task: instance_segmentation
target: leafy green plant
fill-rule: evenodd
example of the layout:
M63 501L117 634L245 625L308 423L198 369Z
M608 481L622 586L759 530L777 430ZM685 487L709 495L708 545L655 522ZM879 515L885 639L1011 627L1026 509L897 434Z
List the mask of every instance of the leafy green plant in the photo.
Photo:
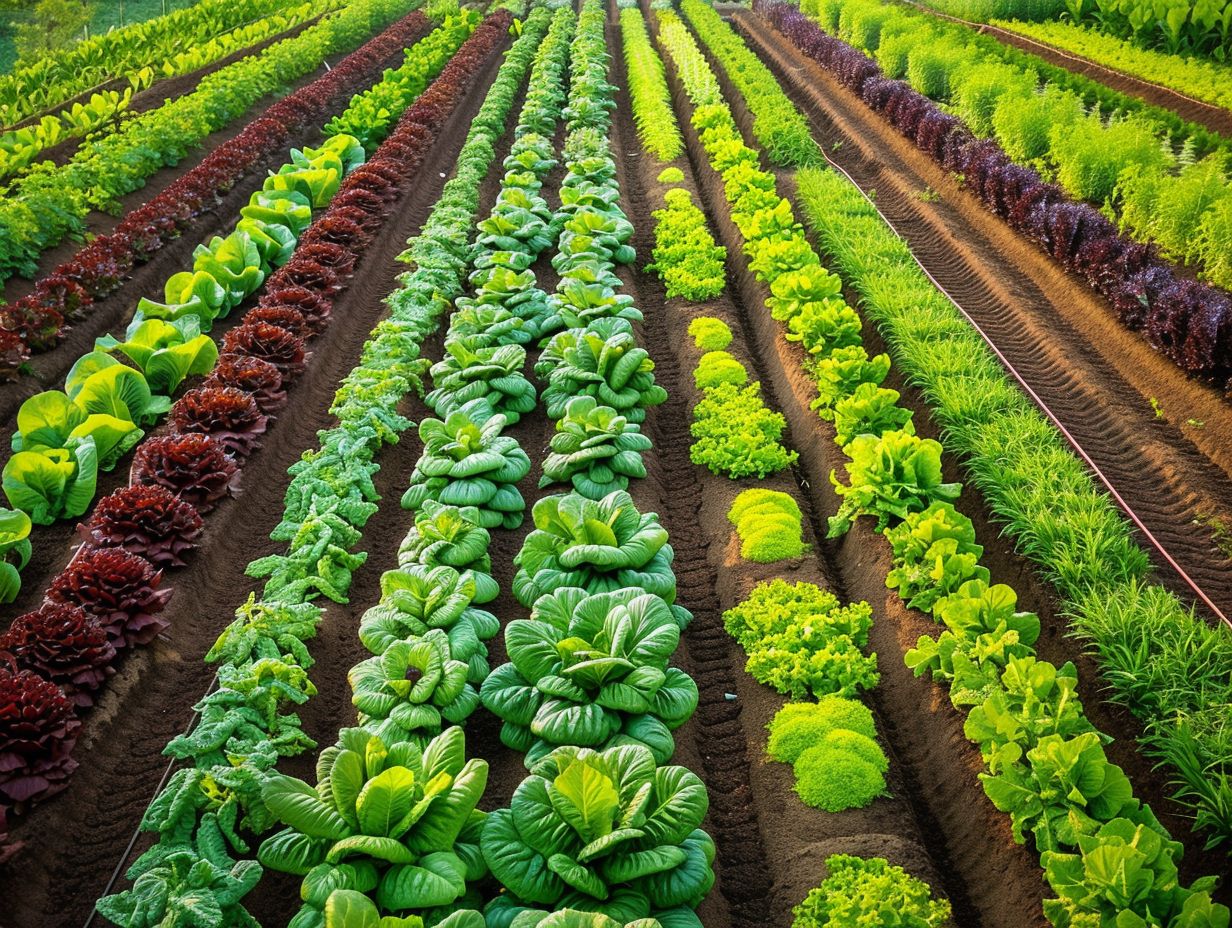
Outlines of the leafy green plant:
M109 335L96 339L95 350L109 352L117 351L128 357L144 374L151 390L156 394L171 395L188 376L208 374L219 358L217 346L207 335L201 334L198 316L187 316L170 323L154 319L139 322L135 320L127 329L124 342Z
M875 740L875 729L871 713L862 704L838 695L828 695L819 703L789 703L778 712L770 724L769 755L776 760L793 764L796 780L796 792L807 805L833 812L866 806L885 791L884 774L888 768L888 760Z
M609 898L620 898L639 915L697 905L713 883L714 843L700 827L708 807L706 788L697 776L681 766L657 767L649 750L639 745L621 745L599 752L585 748L560 747L539 761L514 793L510 807L490 813L481 838L484 860L508 893L490 907L489 915L537 906L596 909Z
M530 607L543 595L564 587L580 587L591 593L610 592L629 586L658 595L670 605L675 602L676 582L670 565L675 555L656 513L641 514L626 491L615 491L596 502L574 493L543 497L531 510L535 528L527 537L513 562L518 568L513 581L513 591L519 602ZM673 610L683 618L680 607Z
M728 352L721 350L708 351L703 355L694 371L695 386L700 390L710 390L722 384L731 384L737 387L742 387L747 383L748 373L742 364Z
M861 383L850 395L836 403L834 409L834 421L837 443L843 448L859 435L881 436L885 432L908 429L912 419L911 411L897 405L900 394L896 390L878 387L870 383Z
M515 438L503 434L508 418L493 412L486 396L455 407L443 421L429 418L422 421L418 431L425 447L410 477L410 486L402 498L402 508L418 510L429 498L448 505L476 508L484 528L515 528L521 524L525 503L516 484L530 472L530 460Z
M8 603L14 601L20 591L21 583L20 572L28 563L32 553L32 548L28 537L31 529L31 519L24 511L0 509L0 603Z
M820 743L833 732L846 731L871 739L876 738L876 728L871 710L858 700L837 695L823 696L818 702L789 702L778 711L769 726L768 755L781 762L793 763L809 748Z
M802 514L796 501L788 494L761 488L744 490L735 499L728 513L728 520L734 525L741 540L741 556L754 562L767 563L801 556L806 549L802 539Z
M865 858L848 855L832 855L826 859L827 877L818 888L811 890L805 900L793 909L793 928L856 928L874 924L888 928L942 928L949 923L951 910L948 901L931 899L931 890L926 884L882 858Z
M321 752L317 787L284 775L272 775L262 788L263 801L276 819L288 826L262 841L257 857L265 867L304 876L301 894L305 904L291 923L297 928L324 924L324 906L331 893L339 889L373 892L382 911L428 910L453 904L465 895L468 881L480 879L485 871L477 843L486 816L475 808L487 783L487 762L466 758L463 732L455 726L421 747L412 741L387 744L364 729L343 729L338 745Z
M521 373L526 359L526 350L517 344L473 348L460 338L446 341L444 358L432 366L430 371L434 388L425 398L425 402L440 416L445 417L465 404L478 399L486 399L493 412L503 415L511 426L536 406L536 391Z
M633 423L639 424L645 420L647 408L664 402L667 397L666 391L655 382L653 361L646 350L639 346L631 332L616 332L607 336L588 331L580 335L573 346L564 348L560 362L551 373L542 397L548 417L559 420L565 413L566 405L571 398L584 395L594 396L598 402L614 409Z
M51 449L66 447L71 440L92 437L98 455L100 469L111 470L120 458L139 442L145 432L127 419L101 412L87 413L64 393L57 391L46 391L28 398L19 409L17 416L17 430L13 435L11 444L14 451L46 452Z
M924 510L934 502L957 498L961 484L942 482L941 445L934 440L918 438L911 429L886 432L880 436L859 435L845 449L852 459L845 465L851 484L843 485L832 472L831 481L842 500L838 513L829 518L829 537L836 537L845 533L859 515L877 515L877 531L885 529L892 518L905 519L911 512Z
M480 693L485 705L502 720L501 739L506 745L525 754L528 767L555 748L564 745L599 748L616 744L641 744L651 751L656 763L665 763L675 750L671 732L694 714L698 700L697 686L686 673L668 664L680 641L681 619L662 599L632 587L593 595L574 587L562 587L537 599L529 619L511 621L506 628L506 647L510 662L497 668L484 682Z
M787 449L780 440L787 423L782 415L767 408L761 396L759 382L742 387L730 382L720 384L706 390L702 399L694 408L694 421L689 429L694 440L690 450L690 458L694 463L707 466L713 473L725 475L734 479L751 475L762 477L784 470L797 460L797 452ZM735 370L729 365L716 365L717 369Z
M835 408L839 402L850 396L863 384L880 385L888 373L890 365L889 356L883 353L870 359L862 344L833 349L824 357L817 357L810 366L810 371L815 379L818 395L811 405L821 418L833 421Z
M3 488L8 501L13 507L26 513L34 524L48 525L60 519L74 518L85 513L95 495L98 467L97 450L93 436L88 435L82 438L70 438L60 447L37 451L20 451L10 457L3 468Z
M638 426L608 407L600 406L592 396L578 396L566 403L564 416L556 422L556 432L550 442L550 452L542 463L543 475L539 485L544 488L555 482L569 482L577 493L597 501L615 490L627 490L629 479L645 477L646 471L641 454L653 448L650 438L642 434Z
M654 263L645 268L657 272L665 284L667 297L682 297L692 302L702 302L722 294L726 284L725 264L726 248L716 244L707 226L705 215L693 202L688 190L676 188L665 192L665 208L654 211L655 233Z
M731 343L733 337L730 327L717 317L701 316L691 320L688 327L688 334L694 341L696 347L706 352L726 349Z
M723 613L724 626L749 654L746 669L755 679L796 700L833 694L855 696L859 690L877 685L876 654L863 655L872 621L871 607L863 602L842 606L836 596L812 584L801 582L792 585L780 579L757 585L741 603Z
M482 526L480 514L472 507L458 507L427 500L416 514L415 521L398 550L398 562L401 567L420 565L431 568L442 566L450 567L459 572L464 582L470 581L475 585L474 602L479 605L495 599L500 589L491 575L491 562L488 552L490 533Z
M989 571L978 563L984 548L976 543L974 526L969 518L955 510L950 502L935 502L922 512L910 514L898 525L886 530L885 535L891 546L895 566L887 576L886 586L897 591L910 608L930 611L937 600L956 592L961 585L972 578L990 582Z

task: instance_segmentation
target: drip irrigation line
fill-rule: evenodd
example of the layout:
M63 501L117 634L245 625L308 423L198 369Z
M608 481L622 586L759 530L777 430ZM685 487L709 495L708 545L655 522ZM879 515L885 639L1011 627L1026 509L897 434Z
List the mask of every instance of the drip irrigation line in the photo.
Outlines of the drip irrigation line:
M101 898L110 895L140 836L142 823L139 821L103 890L97 898ZM151 801L146 803L146 809L166 786L179 759L172 757L168 762L151 796ZM203 697L193 706L197 705L215 691L219 681L218 675L216 671ZM190 733L201 713L195 708L182 734L186 735ZM91 928L99 911L93 906L81 928Z
M1003 366L1035 404L1060 432L1067 442L1103 485L1124 513L1165 562L1204 605L1225 625L1232 629L1232 621L1177 561L1151 531L1098 465L1040 395L1036 392L976 320L923 264L912 250L907 248L914 262L931 282L970 324ZM836 162L822 149L823 156L829 165L849 181L888 227L903 241L908 241L855 180L849 172Z

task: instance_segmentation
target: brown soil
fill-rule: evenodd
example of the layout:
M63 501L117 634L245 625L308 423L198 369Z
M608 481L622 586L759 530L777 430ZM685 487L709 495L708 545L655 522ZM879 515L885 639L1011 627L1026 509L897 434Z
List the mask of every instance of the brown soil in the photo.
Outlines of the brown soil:
M779 76L790 96L808 115L824 151L866 191L875 190L877 206L927 270L976 321L1097 464L1154 535L1216 603L1232 603L1232 564L1214 546L1209 530L1194 525L1195 519L1214 515L1228 522L1232 497L1232 435L1227 404L1214 389L1190 379L1136 335L1117 324L1110 307L981 206L946 173L816 65L795 51L759 18L740 13L735 24ZM1160 559L1161 582L1188 601L1194 594ZM1156 418L1150 400L1160 398L1166 417ZM919 197L928 188L939 193L935 199Z
M1012 31L994 25L969 22L911 0L901 0L923 13L960 24L1041 58L1053 65L1094 80L1117 91L1140 99L1152 105L1173 111L1183 118L1225 136L1232 136L1232 113L1223 107L1193 98L1164 86L1147 81Z
M1068 624L1057 605L1055 591L1037 577L1031 564L1015 553L978 494L967 493L958 507L976 523L977 534L985 546L984 559L996 581L1010 584L1019 594L1019 607L1038 612L1044 629L1036 647L1041 657L1057 664L1072 660L1079 669L1081 697L1092 724L1116 739L1107 749L1110 759L1124 768L1135 786L1136 794L1150 805L1173 834L1187 846L1180 870L1186 882L1206 873L1221 873L1227 861L1217 853L1202 851L1203 840L1194 835L1184 811L1170 799L1164 778L1134 746L1140 727L1128 713L1102 701L1098 668L1067 636ZM791 389L776 394L798 442L804 435L821 444L814 452L799 444L802 467L810 484L824 486L830 469L841 468L845 460L832 441L831 425L819 420L807 405L816 392L801 366L799 348L783 341L769 316L761 310L766 292L753 279L740 280L746 306L760 308L751 316L769 358L777 354ZM848 582L850 595L876 603L882 599L898 627L898 653L913 645L920 634L935 634L936 627L927 617L906 609L898 598L880 586L890 566L888 545L859 525L837 545L840 564L848 551L855 561L872 558L877 566L867 566L871 588L866 592ZM720 227L738 242L740 233L730 225L719 179L709 168L693 133L689 131L690 152L704 181ZM902 392L905 403L914 410L916 427L925 437L941 437L925 399L894 369L887 384ZM933 711L953 718L950 737L963 742L961 719L940 687L928 686ZM740 98L723 77L724 91L747 139L752 141L751 119ZM957 856L989 854L988 841L974 835L958 844ZM907 728L905 734L918 738L921 749L936 749L937 741L927 728ZM976 831L1007 834L1007 818L989 807L996 821ZM871 325L864 330L870 353L888 350ZM948 479L959 480L965 476L958 461L948 454L944 462ZM971 777L983 767L973 748L967 761ZM877 205L884 210L890 198L884 185L877 186ZM891 670L911 681L903 662L893 659ZM837 507L837 498L826 492L829 502L820 507L828 512ZM686 99L677 94L678 112L688 112ZM786 172L780 172L781 189L791 192ZM873 644L880 652L891 648L891 642L878 641ZM959 821L964 821L961 804L950 810ZM951 250L963 247L957 236L948 243ZM881 638L886 628L874 625L874 638ZM1038 867L1031 852L1023 850L1038 875ZM846 136L840 154L856 143ZM848 292L848 301L858 307L858 295ZM1222 886L1217 896L1222 899L1230 890ZM886 690L886 676L876 692ZM1001 912L1016 912L1012 905Z
M165 743L188 726L192 701L206 692L212 673L202 657L241 601L260 585L243 574L248 561L280 549L266 536L282 516L287 467L317 443L314 432L333 423L327 409L340 379L353 367L369 331L384 312L383 297L393 289L403 268L394 259L425 220L455 162L469 126L501 61L495 54L453 116L399 206L355 272L350 289L335 304L333 326L312 345L315 356L267 438L265 448L245 467L242 497L224 504L208 521L201 551L189 567L172 578L177 591L166 612L172 624L167 637L128 657L90 717L75 756L82 763L67 791L16 823L13 836L27 847L0 869L0 897L9 902L0 921L10 928L81 925L107 884L167 765L160 754ZM311 734L328 742L351 717L347 689L333 680L322 686L321 676L348 668L363 654L354 629L364 606L357 596L354 606L330 606L310 647L317 662L311 674L322 692L301 713ZM394 552L407 524L395 505L373 519L364 547L384 553ZM396 498L418 452L417 441L409 435L402 446L392 449L379 488ZM361 590L371 590L380 573L366 569ZM286 769L305 775L311 759L301 758ZM289 893L282 895L284 919L296 895L293 881ZM149 837L142 835L135 850L148 846Z
M122 112L109 129L97 128L91 135L96 136L105 131L110 131L137 115L161 106L166 102L193 92L205 77L244 58L258 54L277 42L294 37L320 20L320 16L247 47L239 49L207 66L189 73L158 81L134 96L128 108ZM60 166L69 161L84 143L82 136L65 140L41 151L35 163L46 160ZM96 93L106 90L122 91L129 84L124 77L86 91L57 108L56 112L70 109L74 103L85 103ZM7 185L24 171L3 180ZM21 125L37 121L40 117L32 117Z

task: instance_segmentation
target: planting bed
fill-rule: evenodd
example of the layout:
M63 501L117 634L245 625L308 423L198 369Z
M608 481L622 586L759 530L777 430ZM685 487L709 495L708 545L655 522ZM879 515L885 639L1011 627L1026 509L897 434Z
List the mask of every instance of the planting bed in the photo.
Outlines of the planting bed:
M157 246L97 288L64 334L0 386L1 437L17 454L78 455L63 488L39 484L39 509L9 464L4 489L40 523L0 553L0 928L84 925L339 928L491 928L811 928L901 924L931 928L1227 928L1232 824L1228 730L1218 715L1232 697L1232 640L1175 568L1232 615L1232 437L1226 397L1121 326L1108 303L980 204L968 190L774 27L775 11L645 2L506 0L472 11L439 1L405 13L348 59L294 83L282 133L258 137L264 101L124 201L166 203L240 138L247 156L157 234ZM878 274L908 252L924 271L901 285L942 288L1002 354L994 361L962 316L917 333ZM105 515L144 482L179 496L179 528L117 527ZM67 590L65 577L115 547L143 566L142 591L117 605L109 578ZM1021 472L1025 441L1067 482L1043 518ZM85 419L82 364L108 371L119 357L127 392L94 386L119 424ZM1044 404L1158 542L1134 533L1035 402ZM145 327L166 319L160 358L204 358L165 373L126 329L137 306ZM91 452L140 422L83 499L71 490ZM157 454L195 442L210 453L177 469ZM972 437L983 415L1005 446L989 450ZM39 262L48 272L77 250L60 245ZM51 293L10 281L8 297ZM1001 363L1018 372L1035 396L1027 400ZM1125 678L1136 646L1144 678ZM864 191L890 227L869 220Z

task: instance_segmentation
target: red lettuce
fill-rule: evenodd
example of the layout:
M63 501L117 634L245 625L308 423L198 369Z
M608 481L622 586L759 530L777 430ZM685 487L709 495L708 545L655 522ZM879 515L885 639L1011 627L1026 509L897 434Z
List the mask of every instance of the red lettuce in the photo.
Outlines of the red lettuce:
M185 565L184 555L195 548L203 530L203 520L195 508L163 487L136 485L118 489L99 501L89 521L78 526L78 534L87 544L100 548L120 548L140 556L161 567Z
M0 665L0 798L15 803L29 803L46 797L62 789L77 763L70 757L81 723L74 713L73 705L60 688L31 671L13 670Z
M258 322L243 324L227 332L223 341L224 352L231 354L241 354L267 361L276 367L281 375L284 383L292 381L303 372L308 355L305 351L303 339L291 332L278 326Z
M116 647L148 643L168 625L160 615L172 594L171 588L160 588L163 573L145 558L121 548L96 548L83 547L65 569L52 582L47 592L47 602L79 606L96 617Z
M147 439L137 450L130 472L130 483L163 486L204 514L214 508L224 499L238 493L239 471L237 463L227 452L223 443L207 435L185 434Z
M227 387L200 387L187 392L175 403L170 412L170 420L174 431L182 433L200 433L210 435L221 442L232 455L239 459L245 458L260 446L260 436L265 433L269 419L262 413L251 395L235 388Z
M93 694L113 672L116 651L106 631L95 616L76 605L46 602L35 611L16 618L6 633L0 636L0 658L19 668L33 671L61 686L77 707L87 707L93 704Z
M204 381L203 386L233 387L250 394L263 413L271 414L286 404L286 391L283 386L281 372L271 363L251 356L229 353L223 353L209 378Z

